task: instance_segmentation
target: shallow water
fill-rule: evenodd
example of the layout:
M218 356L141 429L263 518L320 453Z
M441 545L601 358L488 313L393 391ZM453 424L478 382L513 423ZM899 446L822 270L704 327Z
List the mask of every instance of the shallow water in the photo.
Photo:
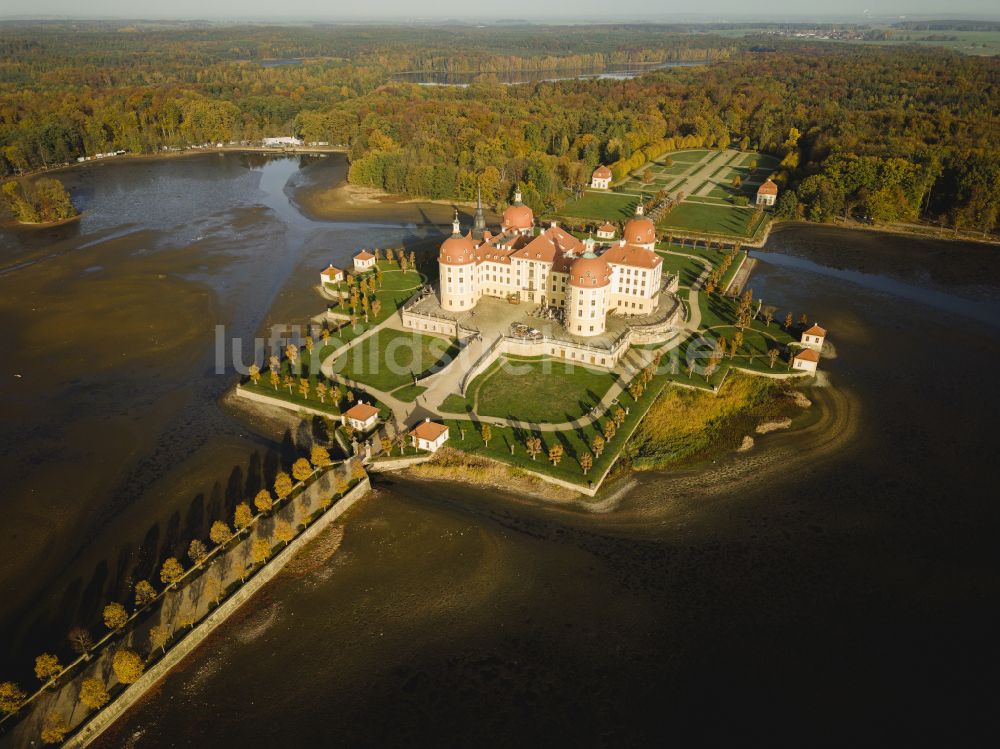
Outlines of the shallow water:
M775 231L748 285L767 302L817 320L828 328L837 355L821 365L835 387L809 393L826 417L812 431L764 436L753 450L698 471L640 474L611 513L592 514L456 485L383 478L376 494L348 515L341 550L281 575L100 741L101 747L296 746L339 744L506 744L520 740L622 745L697 736L699 743L786 737L811 745L868 739L925 744L943 724L967 738L991 708L998 553L993 535L999 517L987 471L996 451L996 404L988 380L1000 360L1000 333L980 311L996 307L1000 286L985 248L811 227ZM20 338L2 371L4 418L4 526L3 585L34 611L38 629L6 641L36 653L55 614L33 603L43 592L69 609L108 593L129 567L128 555L155 529L158 547L198 515L251 482L250 451L276 455L281 446L253 434L215 403L230 380L210 374L213 323L250 331L314 311L321 302L307 293L318 267L346 259L354 249L416 236L412 228L310 222L288 204L289 191L335 170L332 164L206 156L168 162L104 165L81 173L73 188L89 211L77 229L64 228L44 242L3 234L3 265L21 269L0 277L1 318ZM85 356L75 352L95 328L102 333ZM65 471L80 472L69 496ZM12 583L28 568L32 587ZM134 192L156 189L163 204ZM104 274L116 282L90 289Z
M277 323L301 324L325 306L313 290L318 270L330 262L345 264L356 249L412 240L435 230L395 225L336 224L308 219L292 206L288 193L300 181L334 181L342 172L342 157L293 159L231 154L208 154L176 159L106 162L64 172L63 177L84 217L74 224L52 229L0 230L0 320L11 350L0 365L0 474L5 478L0 543L19 552L0 555L0 674L24 670L34 653L62 642L70 626L93 617L96 605L121 596L137 573L134 555L141 546L151 558L203 532L206 519L232 503L282 446L253 433L221 408L218 401L233 381L233 368L216 375L215 325L224 325L226 336L251 341Z
M988 374L1000 361L1000 334L989 322L914 299L901 282L995 305L999 289L977 269L980 248L931 243L907 253L904 239L810 228L780 229L761 258L750 285L759 297L823 322L837 351L822 366L835 388L814 388L809 395L834 418L801 433L768 435L749 453L694 471L638 475L614 512L595 514L535 504L497 492L413 480L383 479L375 496L349 514L342 548L329 564L278 579L108 734L100 746L173 747L212 743L284 745L507 745L516 741L624 745L695 739L698 743L788 741L815 746L858 741L925 744L944 736L974 738L990 713L995 620L998 511L984 471L995 455L996 402L984 392ZM832 270L840 269L880 276L864 284ZM847 262L844 247L860 252L865 262ZM966 352L975 352L976 365L963 365Z

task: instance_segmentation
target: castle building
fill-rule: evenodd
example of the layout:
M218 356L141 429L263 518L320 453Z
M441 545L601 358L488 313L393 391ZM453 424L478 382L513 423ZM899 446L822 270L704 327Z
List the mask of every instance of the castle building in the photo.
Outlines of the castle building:
M778 192L778 187L771 179L767 179L758 189L756 195L756 206L772 206L775 204Z
M654 223L643 216L640 206L635 217L626 224L623 239L598 249L593 239L580 240L555 224L535 234L533 214L530 207L523 205L517 192L514 203L503 214L500 234L494 235L485 229L479 238L475 230L462 235L456 211L452 235L442 243L439 253L439 302L443 310L460 313L470 311L484 295L504 299L514 298L563 310L565 327L571 334L582 337L595 336L605 332L607 314L647 315L656 309L662 284L662 258L653 251L656 235Z

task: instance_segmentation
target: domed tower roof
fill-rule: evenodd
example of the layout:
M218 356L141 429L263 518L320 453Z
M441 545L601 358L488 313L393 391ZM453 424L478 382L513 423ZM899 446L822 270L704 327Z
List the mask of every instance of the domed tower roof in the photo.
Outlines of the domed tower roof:
M522 203L522 197L519 188L515 193L513 204L505 210L502 217L501 226L504 230L522 230L534 227L534 218L532 209Z
M569 285L580 288L598 288L606 286L610 283L611 273L610 267L606 261L591 252L586 252L579 258L573 261L569 267Z
M636 217L628 221L624 227L622 236L626 242L640 245L653 244L656 240L656 233L655 224L650 219L643 217L643 208L640 203L636 209Z
M453 234L442 243L439 253L439 262L448 265L463 265L475 263L475 244L470 233L464 236L460 232L458 216L456 209L453 225Z

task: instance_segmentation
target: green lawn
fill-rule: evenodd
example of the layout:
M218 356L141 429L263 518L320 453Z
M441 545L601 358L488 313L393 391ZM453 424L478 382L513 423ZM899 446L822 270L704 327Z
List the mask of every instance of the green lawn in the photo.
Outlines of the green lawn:
M402 401L409 402L415 401L417 397L426 391L427 387L416 385L406 385L392 392L392 395Z
M551 475L583 486L587 486L588 476L583 475L578 461L584 452L590 452L591 442L608 419L603 417L597 425L565 432L532 432L491 425L492 437L487 447L480 436L481 421L465 419L445 420L450 429L448 446L493 459L511 465ZM668 377L660 375L653 379L636 403L628 393L620 397L620 405L630 411L600 457L595 457L589 478L599 477L614 461L626 443L626 437L638 424L668 381ZM525 440L530 436L538 436L542 441L543 452L533 461L525 450ZM563 446L564 456L557 466L545 460L549 447L557 443ZM464 428L464 440L460 435Z
M679 274L679 282L681 286L691 286L698 277L704 270L704 264L698 260L693 258L659 252L663 259L663 272L668 273Z
M751 237L748 224L754 213L754 209L750 207L726 207L684 201L669 212L662 222L667 229L726 235L737 237Z
M477 377L469 386L466 398L476 403L476 410L479 416L508 418L540 423L554 423L572 420L585 414L598 402L616 380L616 376L605 370L593 369L549 358L500 357L487 371Z
M334 372L382 391L391 391L412 383L414 375L418 378L430 373L432 368L447 357L453 358L457 350L455 344L445 339L411 332L391 329L383 329L343 353L333 364Z
M561 215L569 217L614 220L626 219L634 215L637 199L631 196L610 192L587 191L580 199L567 202L560 211Z

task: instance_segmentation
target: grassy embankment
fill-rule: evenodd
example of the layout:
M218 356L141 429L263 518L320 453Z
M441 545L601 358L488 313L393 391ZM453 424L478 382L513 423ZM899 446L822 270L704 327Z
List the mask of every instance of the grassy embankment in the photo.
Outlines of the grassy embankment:
M798 415L800 410L793 401L791 385L787 382L734 373L729 376L717 395L688 389L668 388L652 406L626 446L623 459L638 471L690 464L737 448L745 435L751 434L762 421Z

